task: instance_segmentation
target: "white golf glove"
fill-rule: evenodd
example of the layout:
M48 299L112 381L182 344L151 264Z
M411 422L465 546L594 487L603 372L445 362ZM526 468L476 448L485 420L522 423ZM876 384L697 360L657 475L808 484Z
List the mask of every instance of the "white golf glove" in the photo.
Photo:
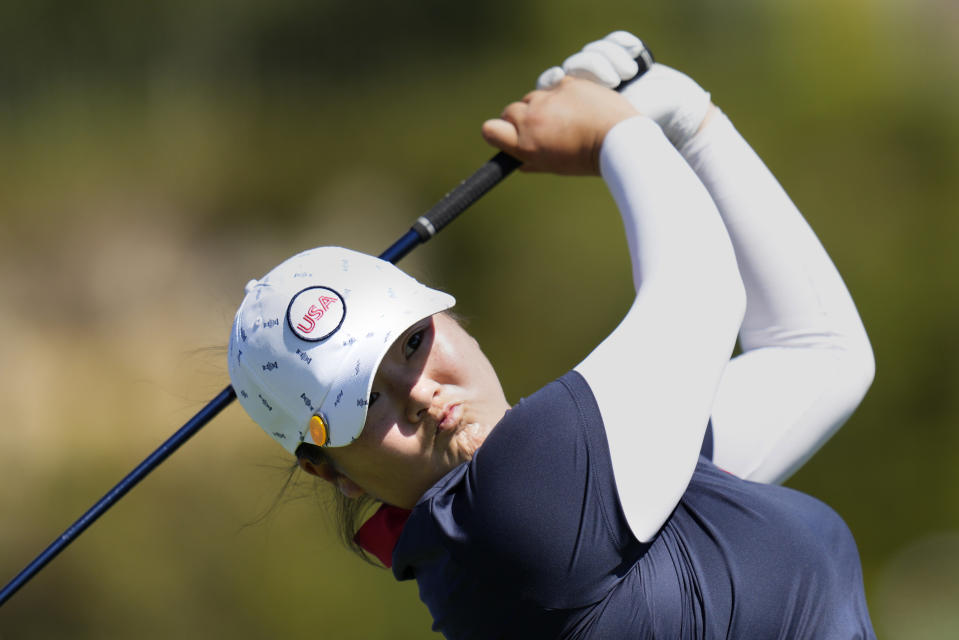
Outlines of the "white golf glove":
M657 122L673 145L678 148L684 145L698 130L706 116L711 102L710 95L688 76L665 65L655 63L643 76L623 89L622 94L643 114ZM645 48L639 38L625 31L615 31L601 40L590 43L564 61L562 67L552 67L541 74L537 82L537 89L551 89L566 75L582 78L612 88L634 77L639 70L635 59Z

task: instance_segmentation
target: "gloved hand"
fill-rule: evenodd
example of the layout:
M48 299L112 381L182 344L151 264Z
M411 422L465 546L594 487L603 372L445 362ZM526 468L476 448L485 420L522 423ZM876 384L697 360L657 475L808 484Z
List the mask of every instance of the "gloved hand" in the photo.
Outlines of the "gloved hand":
M698 131L708 113L711 102L710 95L688 76L665 65L655 63L643 76L623 89L622 93L639 112L657 122L674 146L680 148ZM548 89L554 86L566 75L583 78L610 88L634 77L639 70L635 59L644 49L643 41L627 31L617 31L607 35L604 39L587 44L583 50L568 57L561 67L552 67L541 74L537 82L537 89Z

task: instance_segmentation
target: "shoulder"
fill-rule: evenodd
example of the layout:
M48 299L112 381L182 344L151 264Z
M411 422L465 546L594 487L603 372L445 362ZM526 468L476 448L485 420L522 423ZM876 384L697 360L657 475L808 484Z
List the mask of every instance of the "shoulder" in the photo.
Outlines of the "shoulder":
M473 468L482 467L489 458L511 457L511 453L520 454L516 449L529 447L541 450L568 446L570 438L578 440L591 430L602 429L602 419L594 397L585 379L577 372L571 371L522 400L510 410L493 430L474 458Z
M515 527L534 526L534 522L552 518L551 509L576 496L581 500L588 487L592 490L601 489L588 481L592 477L612 477L603 423L599 408L585 379L577 372L569 372L518 403L493 430L470 464L467 476L474 509L482 510L484 518L499 514L511 514L505 526Z
M519 589L525 597L552 607L583 605L607 591L624 561L624 551L635 542L616 507L615 488L599 410L584 379L577 373L568 373L517 404L496 427L471 462L456 469L426 494L411 519L435 546L444 548L455 565L509 589Z

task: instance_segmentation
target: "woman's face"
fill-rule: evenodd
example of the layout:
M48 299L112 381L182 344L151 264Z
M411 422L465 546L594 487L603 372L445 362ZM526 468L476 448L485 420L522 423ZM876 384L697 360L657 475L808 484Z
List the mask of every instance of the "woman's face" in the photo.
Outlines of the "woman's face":
M325 453L338 472L367 493L396 506L412 508L423 493L451 469L470 458L509 407L497 376L478 344L456 321L444 314L437 314L414 324L393 343L380 365L373 383L365 428L359 438L348 446L326 449Z

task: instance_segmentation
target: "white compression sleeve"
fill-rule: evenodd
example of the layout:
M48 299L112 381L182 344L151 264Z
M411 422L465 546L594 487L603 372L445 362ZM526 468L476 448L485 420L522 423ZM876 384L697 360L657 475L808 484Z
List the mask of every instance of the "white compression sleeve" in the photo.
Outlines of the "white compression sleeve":
M764 482L781 482L806 461L851 415L872 382L874 363L870 344L852 299L825 250L781 186L727 118L717 108L704 128L680 149L716 203L730 234L747 294L747 309L739 337L743 352L728 365L713 407L714 459L717 465L741 477Z
M596 397L605 425L619 497L631 530L642 542L652 538L678 503L692 476L719 381L731 354L744 309L745 295L729 236L708 192L654 122L639 115L615 126L606 137L600 157L601 171L621 211L631 255L637 294L633 305L619 326L575 369L584 376Z

